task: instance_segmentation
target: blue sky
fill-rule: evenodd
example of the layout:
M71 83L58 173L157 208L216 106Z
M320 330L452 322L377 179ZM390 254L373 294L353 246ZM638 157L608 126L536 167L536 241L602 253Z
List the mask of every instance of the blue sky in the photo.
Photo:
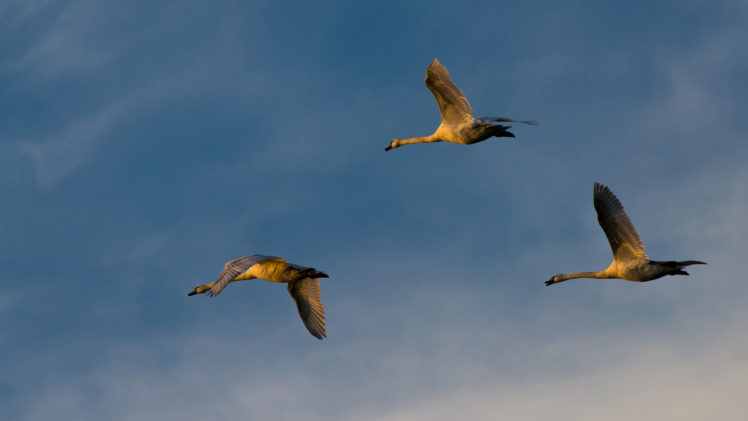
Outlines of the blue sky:
M748 386L747 287L742 263L748 249L748 124L743 116L748 106L748 4L744 1L629 2L616 5L598 2L324 2L314 6L299 2L145 2L10 0L0 4L0 189L2 193L0 251L0 406L8 418L29 420L272 419L426 420L477 419L746 419L744 392ZM582 279L547 288L542 283L556 273L603 269L612 257L592 205L593 182L607 183L622 201L654 260L699 259L710 265L692 268L690 277L667 277L651 283ZM218 299L185 296L197 284L214 280L227 260L254 253L280 256L330 273L321 283L329 337L320 343L306 332L284 287L260 281L233 284ZM412 145L384 153L391 138L429 135L439 123L438 108L422 81L427 65L437 56L479 114L538 120L541 126L514 126L517 139L494 139L468 147L450 144Z

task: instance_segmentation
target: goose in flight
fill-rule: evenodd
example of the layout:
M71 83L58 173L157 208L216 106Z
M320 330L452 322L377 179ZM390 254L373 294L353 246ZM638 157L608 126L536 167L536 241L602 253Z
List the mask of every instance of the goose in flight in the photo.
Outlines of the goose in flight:
M669 275L689 275L683 268L690 265L707 263L692 260L684 261L657 261L649 260L642 241L625 212L621 203L609 188L596 182L594 188L594 206L598 216L598 220L610 244L613 253L614 259L610 266L604 270L596 272L584 272L569 274L557 274L545 282L546 286L576 278L598 278L602 279L615 278L638 282L645 282Z
M451 80L447 69L435 58L426 71L425 84L434 96L438 104L441 116L441 124L434 133L428 136L405 139L396 138L386 147L385 151L408 144L438 142L444 141L467 145L477 143L492 137L516 137L513 133L506 130L512 127L493 123L498 122L514 122L532 125L538 125L536 121L522 121L499 117L486 117L474 118L472 109L464 94Z
M188 296L205 293L211 297L217 296L231 282L253 279L257 278L272 282L288 284L287 289L296 303L299 313L304 324L311 334L321 340L326 336L324 311L320 298L319 278L328 278L328 275L313 268L304 267L288 263L285 259L277 257L260 255L252 255L230 261L225 265L217 280L209 284L199 285L190 292Z

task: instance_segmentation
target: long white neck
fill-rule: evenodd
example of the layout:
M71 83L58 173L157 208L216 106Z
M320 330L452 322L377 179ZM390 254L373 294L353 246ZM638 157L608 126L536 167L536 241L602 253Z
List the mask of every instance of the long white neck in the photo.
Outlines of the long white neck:
M418 137L403 139L399 139L398 144L401 145L417 143L425 143L438 142L442 140L435 138L437 137L433 134L431 135L422 137Z
M556 282L560 282L571 279L584 278L591 278L606 279L610 278L610 277L606 270L595 272L581 272L569 274L561 274L557 275L557 279Z

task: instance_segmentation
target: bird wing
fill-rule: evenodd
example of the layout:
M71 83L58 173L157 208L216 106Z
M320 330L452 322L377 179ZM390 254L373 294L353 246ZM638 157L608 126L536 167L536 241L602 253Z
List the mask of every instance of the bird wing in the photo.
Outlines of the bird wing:
M225 288L228 283L255 264L271 259L281 259L276 257L256 254L235 259L226 263L222 271L208 293L211 297L216 296Z
M315 278L304 278L299 280L288 282L288 291L296 303L301 319L311 334L321 340L326 337L324 308L320 300L320 293L319 280Z
M610 244L615 260L620 261L625 261L638 258L648 258L642 241L624 210L622 204L609 188L599 183L595 183L594 188L594 204L598 217L598 221L606 235Z
M520 123L537 126L539 123L533 120L515 120L510 118L502 117L480 117L475 119L481 122L481 123L486 124L493 122L511 122Z
M467 99L460 89L452 82L447 69L435 58L426 71L425 84L433 94L438 104L443 124L452 124L469 123L473 121L473 111Z

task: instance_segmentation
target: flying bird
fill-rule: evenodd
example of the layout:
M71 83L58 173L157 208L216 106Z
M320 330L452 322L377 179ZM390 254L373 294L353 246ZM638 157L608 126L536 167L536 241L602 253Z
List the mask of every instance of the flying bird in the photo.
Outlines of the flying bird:
M324 310L320 298L319 278L328 278L328 275L313 268L306 267L290 264L284 258L256 254L229 261L224 267L217 280L209 284L199 285L190 292L188 296L205 293L211 297L217 296L231 282L253 279L257 278L276 283L287 283L287 289L296 303L299 313L304 324L311 334L321 340L326 336Z
M532 125L538 125L536 121L522 121L499 117L486 117L474 118L472 109L464 94L451 80L447 69L435 58L426 71L425 84L434 96L438 104L441 116L441 124L432 135L405 139L396 138L386 147L385 151L408 144L438 142L443 141L467 145L477 143L492 137L516 137L513 133L506 130L512 127L493 123L498 122L514 122Z
M594 204L598 217L598 221L604 232L610 244L613 253L614 259L610 266L604 270L596 272L584 272L569 274L557 274L545 282L546 286L576 278L598 278L602 279L615 278L638 282L647 282L668 275L689 275L683 268L690 265L707 263L692 260L684 261L657 261L649 260L642 241L624 210L622 204L609 188L599 183L594 183Z

